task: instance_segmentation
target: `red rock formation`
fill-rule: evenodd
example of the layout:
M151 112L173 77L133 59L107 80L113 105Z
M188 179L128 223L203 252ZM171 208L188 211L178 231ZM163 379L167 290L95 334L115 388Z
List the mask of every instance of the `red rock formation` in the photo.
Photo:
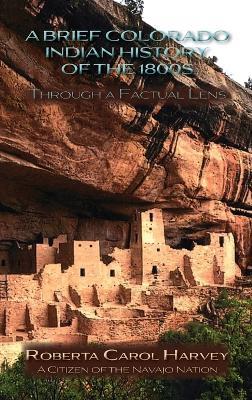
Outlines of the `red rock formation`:
M116 26L120 31L132 25L132 18L122 6L109 0L95 1L85 0L79 8L70 7L68 0L33 0L9 2L2 0L0 22L0 81L1 113L0 150L1 186L0 207L1 219L0 240L32 241L41 232L46 236L56 236L60 233L66 233L85 240L87 219L92 218L94 238L103 240L105 253L115 242L117 246L127 246L128 227L127 222L134 208L162 207L164 211L167 241L174 245L178 245L182 237L201 238L206 231L233 231L236 239L238 263L243 268L252 263L251 232L252 201L251 196L251 162L252 98L250 93L221 72L219 68L196 56L193 61L198 68L193 77L163 77L155 81L155 87L150 79L145 79L145 88L185 91L192 87L196 94L201 90L224 91L227 96L226 102L184 103L181 111L176 103L157 101L150 104L137 104L132 100L111 102L101 101L35 101L31 99L31 89L54 90L96 91L100 88L125 86L118 78L96 79L85 77L63 77L58 64L45 59L42 47L23 41L31 28L41 32L50 23L58 27L90 29L94 27L105 30ZM147 33L153 29L144 23L143 31ZM131 87L135 87L140 80L136 75ZM111 221L100 224L100 218Z

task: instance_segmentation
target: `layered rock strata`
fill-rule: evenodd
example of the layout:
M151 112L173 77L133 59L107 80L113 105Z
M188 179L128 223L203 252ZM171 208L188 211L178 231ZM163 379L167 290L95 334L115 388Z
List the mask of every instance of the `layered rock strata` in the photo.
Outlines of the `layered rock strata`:
M129 222L134 208L144 209L158 207L163 209L167 242L175 247L180 245L184 237L199 241L207 231L220 231L233 232L236 242L237 262L244 271L252 262L252 195L251 162L252 99L251 93L229 78L214 64L195 55L192 61L196 67L193 77L177 76L167 76L155 79L139 77L136 72L131 82L116 76L96 78L92 76L64 77L60 71L59 62L45 60L42 45L27 43L24 39L31 29L41 32L45 29L92 29L98 26L103 32L110 29L125 30L133 26L134 20L124 7L109 0L96 1L84 0L78 8L66 0L48 0L43 2L35 0L6 2L1 0L0 31L0 92L1 100L0 165L1 177L0 216L1 225L0 236L3 247L12 241L33 242L39 234L54 237L67 231L71 238L86 239L86 227L92 225L93 239L103 242L103 252L108 253L114 245L124 248L129 244ZM191 88L195 95L201 91L226 92L226 101L192 101L181 104L175 101L158 100L140 103L130 98L118 101L94 101L58 100L36 101L32 100L32 90L79 91L117 90L121 88L187 92ZM147 35L153 28L144 23L142 29ZM185 56L181 61L190 61ZM158 64L161 60L152 60Z

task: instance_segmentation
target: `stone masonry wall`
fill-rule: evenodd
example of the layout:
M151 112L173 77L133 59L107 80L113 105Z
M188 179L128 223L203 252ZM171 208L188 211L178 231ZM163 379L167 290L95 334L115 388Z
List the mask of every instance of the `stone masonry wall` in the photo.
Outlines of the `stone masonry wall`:
M36 300L41 301L42 297L42 291L40 286L38 280L34 279L34 275L7 275L8 295L8 300L28 301L32 300ZM55 281L54 284L55 287Z
M53 247L48 247L48 245L44 244L37 244L36 247L36 267L35 271L38 272L47 264L51 264L55 262L56 253L56 249Z
M79 332L87 334L96 337L96 341L107 341L105 342L113 341L137 341L140 339L144 341L155 340L158 338L160 330L160 323L158 319L146 318L131 318L126 320L96 319L90 319L88 320L83 317L79 317Z
M185 275L184 270L185 264L184 257L187 256L190 264L192 276L188 284L193 281L198 285L215 285L214 268L216 271L216 263L219 271L224 273L224 284L230 284L234 283L236 274L235 253L235 247L233 235L229 233L218 234L214 233L209 234L211 240L210 245L195 245L192 250L184 249L174 249L165 244L164 235L164 228L161 210L151 210L142 214L142 242L138 245L142 247L142 257L143 283L152 283L156 280L171 285L174 283L170 281L170 271L180 268L182 273Z

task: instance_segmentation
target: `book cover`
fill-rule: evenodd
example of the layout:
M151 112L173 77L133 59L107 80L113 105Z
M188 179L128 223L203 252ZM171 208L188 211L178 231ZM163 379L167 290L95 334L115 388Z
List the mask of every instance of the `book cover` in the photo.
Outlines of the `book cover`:
M251 315L252 271L252 174L251 170L252 88L249 42L249 5L215 1L203 7L200 3L130 0L118 2L106 0L0 0L0 280L0 399L53 399L160 400L164 399L193 400L243 400L252 398L251 369L252 339Z

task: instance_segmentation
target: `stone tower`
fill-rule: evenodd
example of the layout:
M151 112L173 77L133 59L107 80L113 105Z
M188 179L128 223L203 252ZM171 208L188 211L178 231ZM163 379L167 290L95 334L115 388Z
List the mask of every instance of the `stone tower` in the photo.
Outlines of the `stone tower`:
M158 209L153 209L143 212L136 212L132 224L131 236L132 272L132 276L136 281L139 284L152 282L158 274L161 267L164 267L167 256L165 241L163 217L162 214L162 210Z

